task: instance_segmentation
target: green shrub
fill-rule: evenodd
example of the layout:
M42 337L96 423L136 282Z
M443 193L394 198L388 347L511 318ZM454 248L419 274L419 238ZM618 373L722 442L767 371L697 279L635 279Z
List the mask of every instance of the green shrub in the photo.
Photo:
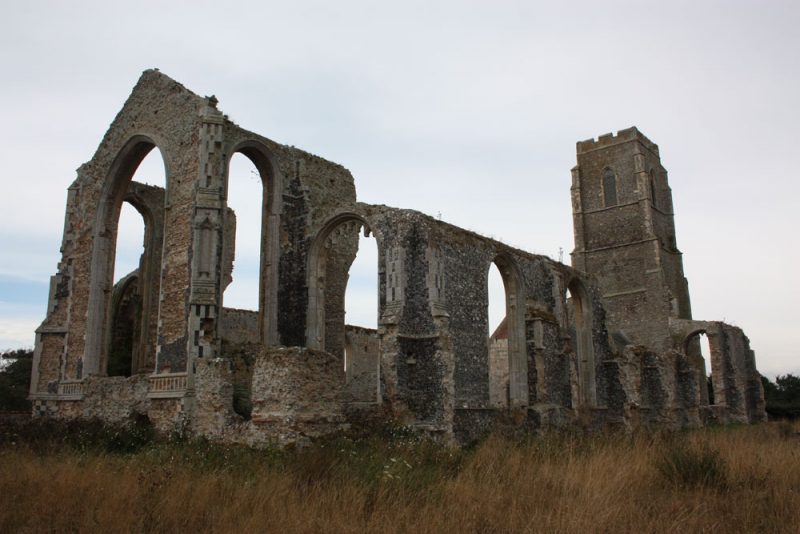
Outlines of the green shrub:
M7 350L0 354L0 411L31 411L31 404L27 398L30 385L33 351L29 349Z
M767 377L761 376L766 404L766 411L771 419L783 419L796 420L800 419L800 378L788 373L787 375L778 375L775 382L770 381Z

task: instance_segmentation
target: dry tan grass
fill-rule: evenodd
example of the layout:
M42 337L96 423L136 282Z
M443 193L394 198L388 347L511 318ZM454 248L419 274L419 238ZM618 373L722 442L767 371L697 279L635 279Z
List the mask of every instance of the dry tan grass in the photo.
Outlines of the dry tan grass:
M800 439L777 424L700 431L678 436L604 436L584 437L550 436L517 444L493 437L465 457L457 472L428 483L407 483L402 477L431 467L423 462L389 478L385 468L373 483L351 462L352 476L345 470L327 470L324 463L332 458L330 451L315 457L313 450L291 461L310 463L305 466L257 462L233 468L198 468L185 461L166 461L166 453L123 456L72 453L38 454L20 446L0 448L0 532L424 532L797 532L800 527ZM682 485L666 478L657 466L678 445L693 451L715 450L725 473L725 483Z

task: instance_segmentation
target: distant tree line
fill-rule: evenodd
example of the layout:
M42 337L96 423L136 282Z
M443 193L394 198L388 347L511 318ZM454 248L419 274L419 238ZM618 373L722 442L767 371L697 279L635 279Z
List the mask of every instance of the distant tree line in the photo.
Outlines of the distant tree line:
M17 349L0 352L0 411L28 411L32 408L27 398L29 391L33 354L33 349Z
M771 419L800 419L800 378L791 374L777 376L775 382L770 381L767 377L761 377L766 403L766 410Z

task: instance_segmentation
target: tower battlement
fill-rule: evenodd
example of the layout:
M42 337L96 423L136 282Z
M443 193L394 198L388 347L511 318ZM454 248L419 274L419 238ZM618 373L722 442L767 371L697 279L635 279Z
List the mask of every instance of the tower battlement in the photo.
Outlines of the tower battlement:
M629 128L618 131L616 135L609 133L601 135L596 139L592 138L587 140L576 142L577 154L582 154L597 149L632 141L638 141L644 145L647 149L658 155L659 153L658 145L651 141L634 126Z

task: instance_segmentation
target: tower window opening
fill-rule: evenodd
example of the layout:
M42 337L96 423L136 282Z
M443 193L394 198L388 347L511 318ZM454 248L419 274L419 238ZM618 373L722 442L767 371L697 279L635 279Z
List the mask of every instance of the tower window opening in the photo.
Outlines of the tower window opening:
M612 170L607 168L604 172L603 177L603 186L604 202L606 207L617 205L618 201L617 197L616 176Z

